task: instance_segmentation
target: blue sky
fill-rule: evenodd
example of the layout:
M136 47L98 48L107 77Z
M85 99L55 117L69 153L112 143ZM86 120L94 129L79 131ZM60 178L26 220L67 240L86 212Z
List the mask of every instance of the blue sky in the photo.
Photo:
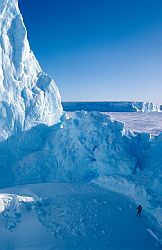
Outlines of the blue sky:
M162 103L162 0L138 0L134 1L126 0L19 0L19 4L28 32L28 36L31 47L44 70L54 78L60 90L63 101L104 100L131 100L152 101Z

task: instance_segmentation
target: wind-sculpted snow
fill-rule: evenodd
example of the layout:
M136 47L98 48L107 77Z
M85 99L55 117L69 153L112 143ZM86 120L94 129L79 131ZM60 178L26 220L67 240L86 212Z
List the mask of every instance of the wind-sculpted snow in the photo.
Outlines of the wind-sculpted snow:
M18 6L17 0L1 0L0 3L0 74L0 140L7 138L14 133L18 133L23 130L30 129L31 127L41 123L52 125L58 122L62 112L61 99L57 87L52 79L42 71L33 53L30 49L27 37L27 33Z

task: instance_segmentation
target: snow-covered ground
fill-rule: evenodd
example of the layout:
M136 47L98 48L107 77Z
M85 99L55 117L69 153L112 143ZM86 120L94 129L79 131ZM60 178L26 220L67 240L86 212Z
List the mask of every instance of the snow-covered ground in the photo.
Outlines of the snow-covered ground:
M138 132L147 132L152 134L153 135L158 135L161 131L162 133L162 112L143 113L141 112L136 113L130 112L107 112L109 113L104 113L110 115L114 120L118 120L124 122L126 126L127 129Z
M139 219L136 215L136 205L129 199L125 196L103 189L93 184L71 184L55 183L51 184L45 183L43 184L38 184L22 186L1 190L0 195L0 207L1 211L0 216L0 250L7 250L15 249L23 250L55 250L102 250L106 249L113 250L152 250L161 249L160 242L162 238L162 232L148 220L144 211Z

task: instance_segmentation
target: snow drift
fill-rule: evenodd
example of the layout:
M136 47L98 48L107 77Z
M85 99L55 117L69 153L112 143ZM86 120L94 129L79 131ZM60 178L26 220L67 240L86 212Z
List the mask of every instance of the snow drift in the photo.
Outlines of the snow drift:
M1 141L11 135L25 129L29 129L35 125L42 123L49 125L52 125L58 122L62 111L61 100L59 92L53 80L46 74L42 71L33 53L30 48L27 38L27 33L18 6L18 0L1 0L0 3L0 139Z

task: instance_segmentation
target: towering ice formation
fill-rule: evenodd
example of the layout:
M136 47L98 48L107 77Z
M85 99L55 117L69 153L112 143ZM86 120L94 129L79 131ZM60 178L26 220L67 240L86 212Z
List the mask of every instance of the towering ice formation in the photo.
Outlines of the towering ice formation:
M33 126L42 123L48 125L56 124L59 121L62 110L60 94L53 80L46 74L42 71L33 53L30 48L27 38L27 32L23 22L23 20L18 7L18 0L1 0L0 3L0 141L19 131L30 129Z

